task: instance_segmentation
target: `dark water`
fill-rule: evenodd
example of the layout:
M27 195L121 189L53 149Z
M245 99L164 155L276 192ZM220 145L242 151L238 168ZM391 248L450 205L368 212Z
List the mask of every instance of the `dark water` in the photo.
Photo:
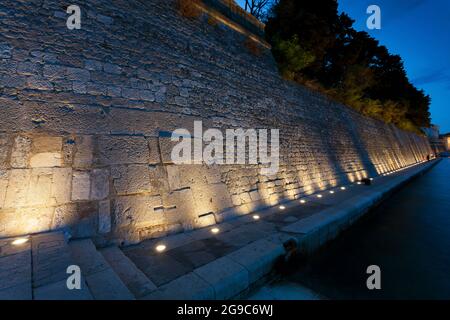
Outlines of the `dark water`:
M381 206L376 209L347 231L335 241L309 258L307 263L298 266L294 274L287 275L285 279L288 283L301 284L330 299L450 299L450 159L444 159L423 176L419 177L395 194ZM369 291L366 286L367 275L366 270L369 265L378 265L381 269L381 290Z

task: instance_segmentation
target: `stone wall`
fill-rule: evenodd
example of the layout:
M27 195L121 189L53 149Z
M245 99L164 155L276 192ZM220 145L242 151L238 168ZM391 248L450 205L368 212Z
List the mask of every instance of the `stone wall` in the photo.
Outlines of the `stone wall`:
M274 60L262 41L249 51L250 36L226 18L206 13L197 18L180 17L173 0L87 0L82 2L82 30L67 30L66 25L68 2L56 0L1 0L0 8L0 238L66 228L76 237L94 236L98 241L113 240L128 243L213 224L234 216L248 213L255 209L377 174L424 160L430 149L426 139L360 115L348 108L280 78ZM178 128L192 129L194 120L202 120L204 128L280 128L281 164L279 174L268 177L260 175L260 165L173 165L170 160L171 143L167 133Z

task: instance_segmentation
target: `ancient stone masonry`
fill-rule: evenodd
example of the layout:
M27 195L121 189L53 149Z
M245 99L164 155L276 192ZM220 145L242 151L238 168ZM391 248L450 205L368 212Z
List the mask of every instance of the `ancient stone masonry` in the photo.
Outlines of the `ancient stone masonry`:
M94 237L98 242L111 241L130 243L209 225L279 202L418 162L431 152L427 139L365 117L320 95L281 79L269 49L260 38L261 55L254 55L244 44L250 37L226 17L205 9L199 18L187 18L180 15L174 0L86 0L81 3L82 25L80 30L69 30L66 25L68 3L55 0L1 0L0 5L0 238L66 228L73 237ZM192 131L194 120L202 120L204 128L280 128L280 171L269 177L260 175L260 165L174 165L170 158L172 144L167 133L180 127Z

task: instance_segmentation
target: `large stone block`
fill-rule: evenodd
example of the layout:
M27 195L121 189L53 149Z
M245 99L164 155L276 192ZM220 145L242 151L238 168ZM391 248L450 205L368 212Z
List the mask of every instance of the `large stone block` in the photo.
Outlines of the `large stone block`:
M4 209L0 211L0 235L3 237L9 237L42 232L50 230L52 224L53 212L53 208L39 208L22 208L14 210L15 209Z
M149 166L145 164L137 164L135 165L126 165L114 166L111 168L114 187L117 194L122 195L139 193L146 192L150 192L152 188L150 181L149 170Z
M57 205L64 204L70 202L71 198L72 174L72 168L53 168L52 192L52 196Z
M114 201L114 223L118 227L142 225L141 226L156 224L162 224L165 222L163 212L154 209L162 206L162 200L160 196L138 195L134 195L132 196L123 196L117 197Z
M98 223L98 228L100 233L103 234L109 233L111 230L111 216L110 201L107 200L99 202Z
M164 207L170 208L171 206L173 209L170 214L172 216L167 218L173 222L178 221L183 223L185 229L189 230L193 228L200 213L198 209L195 205L192 190L189 188L173 191L163 196Z
M8 184L9 172L6 170L0 169L0 208L1 210L4 206L4 203L6 195Z
M91 192L90 199L95 200L101 200L106 198L109 194L110 181L109 180L109 170L105 169L93 169L91 173Z
M27 199L26 206L50 206L56 204L51 201L52 187L53 170L48 168L44 169L33 169L31 172L30 183L27 192Z
M90 176L89 172L85 171L74 171L72 174L72 200L88 200L90 195Z
M31 149L31 142L32 142L30 138L25 136L17 136L14 141L14 144L11 155L11 166L14 168L26 168L28 164L28 160Z
M37 136L32 139L32 152L35 153L58 152L61 152L62 148L62 137L42 136Z
M100 163L109 165L116 164L148 164L150 159L149 156L149 149L147 144L147 140L143 137L106 136L103 136L99 138L98 146L99 144L99 157Z
M12 141L9 136L9 135L0 134L0 169L5 169L9 167L9 157L10 151L12 147Z
M93 159L94 145L93 136L80 136L75 139L76 151L74 158L74 164L73 162L74 167L79 168L88 168L92 165Z
M42 152L44 153L39 153L35 154L30 157L30 167L35 168L42 168L61 167L63 162L62 156L61 152Z
M9 181L5 199L4 208L12 208L19 207L27 205L27 195L31 174L31 170L27 169L12 169L9 174Z
M54 215L52 221L51 230L55 230L67 227L71 227L75 225L79 222L80 216L78 212L78 208L76 204L67 204L56 207L54 211Z

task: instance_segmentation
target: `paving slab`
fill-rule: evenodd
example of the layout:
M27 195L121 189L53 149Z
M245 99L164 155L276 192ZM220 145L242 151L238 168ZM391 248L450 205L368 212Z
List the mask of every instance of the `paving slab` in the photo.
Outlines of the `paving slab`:
M46 285L34 289L34 299L37 300L92 300L93 298L83 278L81 286L81 289L77 289L69 290L67 286L67 282L68 281L64 280Z
M249 274L249 283L252 284L267 274L271 271L277 259L285 254L284 246L275 243L266 239L261 239L225 256L246 268Z
M157 290L146 296L142 299L149 300L211 300L215 298L214 288L208 283L195 273L191 272L182 276L167 284L162 286Z
M200 240L189 243L185 245L169 251L166 254L172 257L179 262L187 266L191 269L193 269L208 263L218 258L218 256L214 254L210 250L207 246L203 241Z
M73 264L70 254L70 251L63 233L61 232L55 232L43 234L35 235L31 237L33 264L33 287L35 288L63 280L67 280L67 267Z
M32 300L32 294L31 279L29 284L27 282L11 287L6 288L0 290L0 300Z
M160 286L169 282L192 271L193 267L180 262L165 252L160 253L156 253L153 248L147 249L140 247L136 247L130 250L124 250L125 255L156 285Z
M220 300L229 299L236 296L248 288L249 284L249 273L243 266L226 257L223 257L194 270L195 273L211 285L214 289L215 299Z
M148 294L157 288L155 284L149 279L145 275L142 271L138 269L134 263L118 248L118 247L114 246L100 250L104 257L115 272L121 279L122 281L136 298L142 297Z

